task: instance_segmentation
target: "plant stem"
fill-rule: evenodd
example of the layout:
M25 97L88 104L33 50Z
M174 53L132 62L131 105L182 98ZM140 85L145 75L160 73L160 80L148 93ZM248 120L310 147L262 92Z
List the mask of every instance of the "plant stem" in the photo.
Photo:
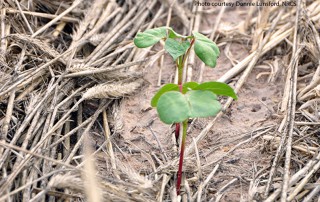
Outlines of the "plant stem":
M182 82L183 84L183 69L187 58L193 45L195 41L194 37L191 41L190 46L185 54L179 57L176 61L176 65L178 69L178 83L180 92L183 93ZM177 144L178 142L178 141L180 133L180 123L176 123L175 134Z
M182 171L184 156L185 145L187 132L188 123L188 119L187 118L184 122L183 120L183 131L181 147L180 154L179 162L179 166L177 176L177 186L176 184L177 191L177 195L180 195L180 191L182 176Z
M190 46L187 51L184 55L182 61L182 66L183 68L186 61L192 47L194 44L195 40L194 37L191 41Z
M183 79L183 71L184 63L183 56L180 56L178 59L177 65L178 69L178 84L180 88L180 91L182 91L181 87L180 86L182 85Z
M176 184L177 191L177 195L180 195L180 191L182 176L182 171L184 156L185 144L187 132L188 123L188 119L186 119L183 123L182 128L183 126L183 131L182 138L180 154L179 161L179 166L177 176L177 186ZM180 92L183 93L183 70L186 60L193 45L195 40L194 41L194 37L191 41L190 47L189 48L185 54L181 56L177 59L178 77L178 83ZM180 123L176 123L176 128L175 132L176 138L176 142L178 142L180 130Z
M183 60L183 56L181 56L177 59L176 63L178 70L178 83L180 92L183 93L182 90L183 73L183 65L184 67ZM175 132L176 142L178 145L179 140L180 130L180 123L176 123Z
M176 143L178 146L178 141L180 133L180 123L179 123L174 124L176 125L175 129L175 133Z

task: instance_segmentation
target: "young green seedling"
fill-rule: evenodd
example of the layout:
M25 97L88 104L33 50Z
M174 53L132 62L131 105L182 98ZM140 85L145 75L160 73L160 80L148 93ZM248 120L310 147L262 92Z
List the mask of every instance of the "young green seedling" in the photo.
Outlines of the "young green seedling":
M191 36L184 36L177 33L170 27L158 27L160 28L149 29L143 32L139 32L134 39L134 44L139 48L144 48L152 46L161 40L165 40L165 49L172 57L178 69L178 84L169 83L163 86L154 96L151 101L151 106L156 108L161 121L167 124L176 124L176 131L175 129L176 138L178 139L180 131L180 123L182 123L182 131L181 146L178 173L177 174L177 183L176 187L178 196L180 193L180 189L186 137L189 118L207 117L214 116L221 110L221 104L217 99L217 95L229 96L237 100L237 96L232 88L225 83L217 82L205 82L200 84L195 82L191 82L183 83L183 69L188 56L192 47L193 47L196 54L206 65L212 68L216 66L216 61L220 53L217 45L205 36L197 32L193 32Z

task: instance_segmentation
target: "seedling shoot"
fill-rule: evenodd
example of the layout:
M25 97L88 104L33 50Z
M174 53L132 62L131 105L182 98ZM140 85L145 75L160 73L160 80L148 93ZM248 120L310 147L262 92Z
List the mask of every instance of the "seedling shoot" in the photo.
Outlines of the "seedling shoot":
M166 124L176 124L175 133L177 140L180 132L180 128L182 124L181 148L180 153L176 187L178 196L180 195L180 191L182 175L182 170L186 138L187 134L188 120L192 118L209 117L215 116L221 109L221 105L218 99L217 95L233 97L232 98L237 100L237 96L232 88L228 85L224 83L212 81L203 83L191 82L183 83L183 70L189 54L192 48L201 61L211 68L215 67L217 59L220 53L219 49L215 43L205 36L197 32L192 32L192 35L188 36L184 36L177 33L170 27L158 27L160 28L149 29L138 33L134 39L134 44L139 48L144 48L152 46L162 40L166 43L164 47L175 63L178 70L178 84L170 83L166 84L160 88L158 92L154 96L151 101L151 106L156 108L161 121Z

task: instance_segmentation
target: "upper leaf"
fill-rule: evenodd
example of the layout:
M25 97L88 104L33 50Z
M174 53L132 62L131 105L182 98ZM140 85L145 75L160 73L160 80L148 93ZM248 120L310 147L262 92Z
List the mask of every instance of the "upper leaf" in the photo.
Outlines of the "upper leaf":
M170 91L172 92L167 92L162 95L159 100L157 106L157 110L161 121L167 124L177 123L181 122L185 120L189 117L189 105L186 98L185 97L182 93L174 91Z
M156 107L159 99L161 95L162 95L167 92L172 91L179 91L179 88L177 84L174 84L170 83L163 86L163 87L159 89L159 90L153 97L151 101L151 105L152 107Z
M171 39L180 38L185 39L190 37L191 36L187 36L181 35L177 33L170 27L168 27L168 38L173 38Z
M234 98L236 100L237 100L237 96L233 89L227 84L220 82L205 82L201 84L199 84L196 88L195 86L194 90L207 90L212 92L218 95L228 96Z
M188 41L184 41L180 42L176 40L171 38L167 38L165 44L165 50L173 57L174 61L180 56L186 53L186 52L190 46L190 42Z
M161 39L166 38L167 34L167 27L160 27L158 28L150 29L146 30L143 32L138 32L135 38L134 39L134 44L139 48L144 48L149 47L155 44L161 40Z
M219 56L220 52L219 49L215 43L205 36L197 32L193 32L193 34L195 38L194 49L197 56L207 65L211 67L215 67L216 65L216 61Z
M184 38L186 37L177 33L170 27L168 29L168 34L169 38L175 39L176 38Z

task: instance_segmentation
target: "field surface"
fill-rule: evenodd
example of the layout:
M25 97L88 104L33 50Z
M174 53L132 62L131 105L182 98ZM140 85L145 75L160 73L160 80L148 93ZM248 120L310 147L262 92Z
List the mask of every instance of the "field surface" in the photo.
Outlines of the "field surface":
M92 202L113 201L191 201L260 202L286 201L320 202L320 196L320 21L320 0L272 1L244 1L138 0L19 0L3 0L0 5L0 201L16 202L23 201L88 201ZM204 34L218 45L221 53L215 68L207 68L191 50L184 73L184 80L200 82L213 81L225 82L234 88L238 96L238 100L219 96L223 109L216 117L208 118L190 119L186 146L181 195L176 194L176 184L179 155L179 145L175 139L175 126L162 123L158 117L157 112L150 104L151 98L164 84L178 82L175 64L165 50L163 42L146 49L137 49L132 41L138 32L162 26L173 27L179 34L190 35L193 30Z

